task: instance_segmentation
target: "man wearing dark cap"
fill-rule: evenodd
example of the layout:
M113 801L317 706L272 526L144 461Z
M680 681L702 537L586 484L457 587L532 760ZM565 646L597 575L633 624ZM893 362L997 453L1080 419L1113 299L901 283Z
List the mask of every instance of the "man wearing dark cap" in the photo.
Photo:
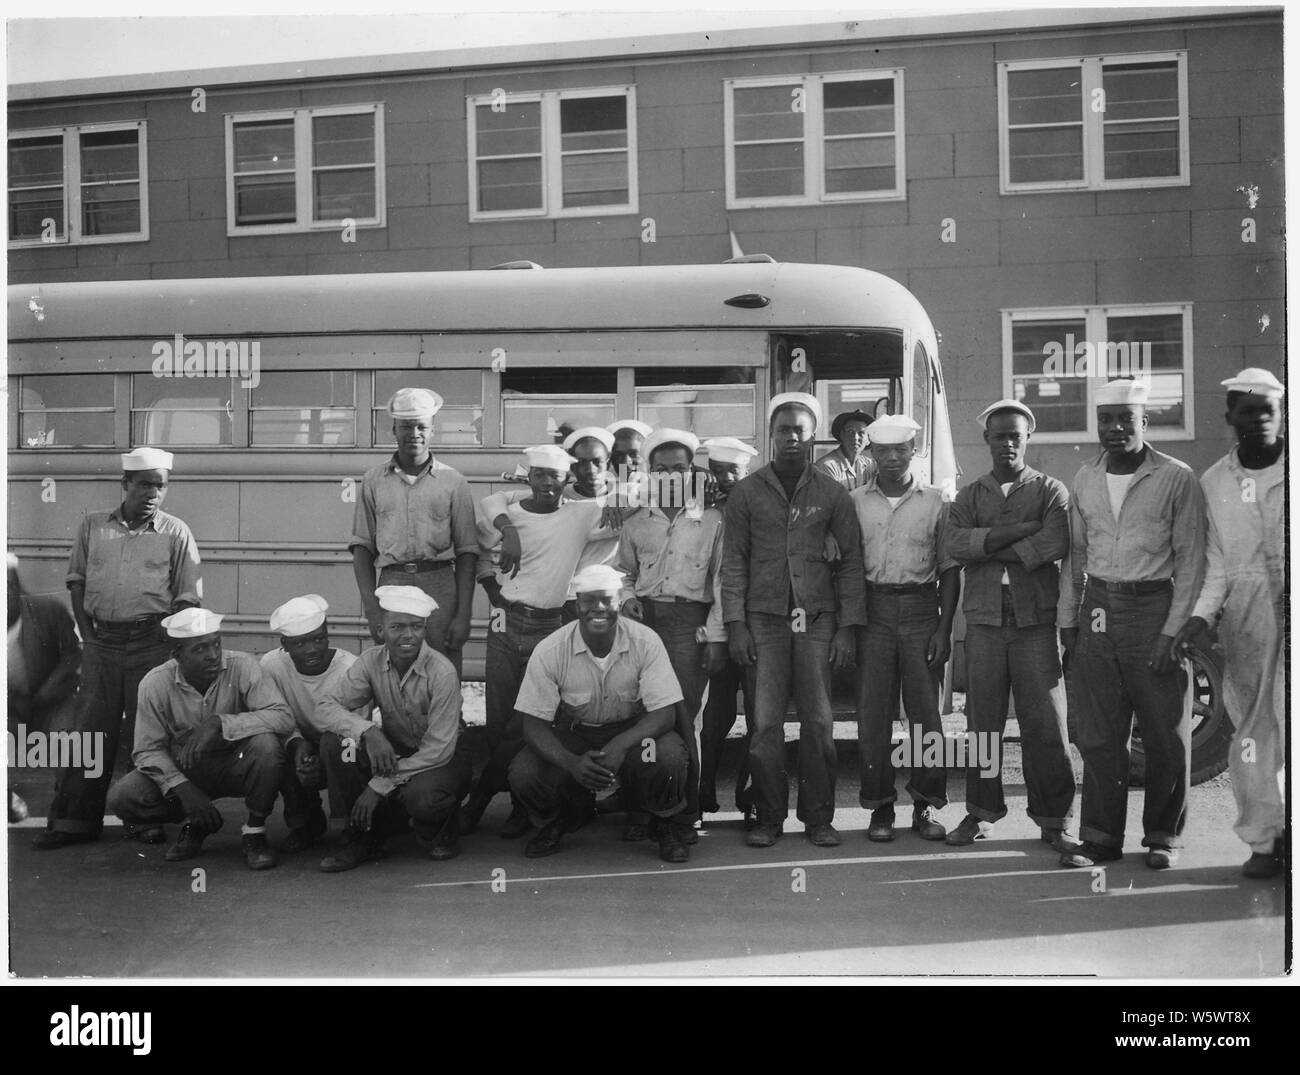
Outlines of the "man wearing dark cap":
M871 416L860 410L839 413L831 424L831 435L838 443L838 447L817 460L814 466L834 479L850 492L874 477L876 469L874 460L867 451L867 429L873 420Z

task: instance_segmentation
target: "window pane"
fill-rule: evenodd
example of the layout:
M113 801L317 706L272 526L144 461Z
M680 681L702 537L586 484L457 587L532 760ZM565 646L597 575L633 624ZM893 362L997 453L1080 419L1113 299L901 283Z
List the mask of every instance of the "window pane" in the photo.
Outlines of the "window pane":
M22 377L19 382L20 394L19 398L20 416L19 445L25 448L57 446L111 446L115 441L114 379L112 375L48 375ZM97 411L79 410L82 408L101 408Z
M1174 374L1155 374L1151 379L1147 408L1150 426L1179 429L1184 427L1186 422L1184 402L1186 393L1184 375L1180 373Z
M138 132L134 130L113 131L86 133L81 135L81 165L83 182L139 180L139 170Z
M555 442L562 439L567 433L584 426L606 426L615 419L615 398L586 398L506 396L503 391L502 410L503 444L525 446Z
M251 415L251 441L253 445L349 447L355 445L355 410L340 408L321 408L317 409L274 409L254 411Z
M629 198L627 153L623 152L566 156L562 157L563 185L563 207L627 204Z
M173 379L155 377L151 374L138 374L132 376L132 443L158 445L232 445L231 399L237 380L227 377Z
M361 114L316 116L312 118L314 165L319 166L354 164L375 164L374 134L376 119L374 112Z
M932 398L931 369L926 350L918 341L914 347L912 368L913 390L913 418L922 427L916 438L917 450L923 453L928 450Z
M20 423L20 446L24 448L36 448L56 446L110 446L114 444L115 428L115 415L110 412L63 412L55 410L22 413Z
M1065 369L1072 370L1082 358L1076 350L1078 345L1087 341L1085 320L1069 319L1014 322L1012 328L1012 372L1014 377L1029 376L1044 376L1047 372L1047 364L1053 356L1059 354Z
M542 209L542 169L540 157L529 159L480 161L478 165L478 208L482 212Z
M624 95L613 97L561 99L560 105L561 144L563 151L623 148L627 147L627 100Z
M1106 179L1147 178L1178 175L1180 171L1179 132L1177 120L1137 123L1105 124L1105 175Z
M1130 353L1140 357L1142 370L1182 370L1184 363L1182 326L1183 320L1181 313L1158 315L1112 316L1107 319L1108 339L1114 343L1128 343Z
M477 155L481 157L500 156L513 156L541 153L541 123L539 102L508 103L505 111L497 112L489 105L479 105L476 109L476 131Z
M201 409L226 410L230 408L233 392L232 385L237 384L238 378L224 377L187 377L181 378L157 377L152 374L137 374L132 376L132 406L134 410L163 409Z
M824 129L826 135L893 132L894 128L894 84L892 79L874 79L861 81L841 82L826 82L823 87Z
M114 379L112 374L91 375L56 375L22 376L21 381L21 410L26 411L67 408L92 408L101 407L110 409L114 408Z
M639 389L636 394L638 418L654 426L663 426L690 431L702 439L717 436L732 436L752 440L754 436L754 392L751 386L701 388L687 385L676 385L653 389Z
M235 169L237 173L293 170L295 163L294 140L294 122L292 118L262 121L243 121L234 126L234 145Z
M446 402L435 418L434 446L482 444L482 371L475 369L453 369L449 370L386 370L373 372L373 396L374 404L372 434L376 447L390 447L395 444L392 433L392 420L386 413L387 401L400 387L422 387L438 392Z
M1177 62L1159 63L1160 64L1104 65L1102 78L1105 95L1105 115L1108 120L1135 119L1158 117L1177 117L1179 112Z
M893 138L870 138L866 139L838 139L825 142L825 185L827 194L894 189L896 182L895 157L895 144Z
M1013 397L1029 405L1036 417L1036 428L1041 432L1077 432L1086 434L1088 421L1087 376L1071 376L1082 358L1076 346L1087 341L1085 321L1080 318L1013 323L1012 329ZM1059 355L1060 376L1048 375L1048 362Z
M773 86L737 88L733 92L734 136L737 142L804 137L804 114L794 110L797 100L794 91L803 88L796 84Z
M313 220L340 220L346 218L370 219L376 216L374 168L363 168L316 172L313 178Z
M1008 118L1011 125L1074 122L1081 122L1082 116L1081 67L1075 66L1052 69L1009 71L1007 76Z
M258 386L250 390L250 406L254 408L279 407L352 407L355 401L354 393L355 375L352 371L322 371L263 372Z
M64 233L62 189L53 191L35 190L10 191L9 220L9 239L42 238L45 219L54 221L54 235L61 237Z
M296 207L295 184L293 176L268 175L239 177L235 179L236 223L243 224L293 223L296 219Z
M83 214L82 227L83 234L88 236L137 233L141 230L138 183L93 186L83 188L82 197Z
M224 412L193 410L167 410L132 414L132 442L161 446L228 446L232 445L231 418Z
M802 195L804 191L803 170L803 144L799 142L768 145L735 146L735 174L736 196L740 198L751 198Z
M1055 432L1086 434L1088 421L1087 378L1065 379L1040 378L1036 379L1015 377L1013 381L1013 397L1031 408L1036 418L1036 431L1040 433Z
M8 159L10 188L35 186L61 186L63 181L63 137L58 135L38 138L10 140Z
M1036 130L1012 130L1009 135L1011 181L1017 183L1079 180L1083 178L1082 126L1077 127Z

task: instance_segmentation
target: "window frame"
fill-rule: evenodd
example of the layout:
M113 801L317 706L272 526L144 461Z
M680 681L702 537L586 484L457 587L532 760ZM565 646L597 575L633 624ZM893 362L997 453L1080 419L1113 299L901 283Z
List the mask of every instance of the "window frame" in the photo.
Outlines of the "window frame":
M118 383L116 374L111 371L91 374L68 374L30 373L10 374L9 387L14 394L16 407L13 428L13 437L9 445L10 450L21 452L108 450L117 447L116 424L119 411L117 393ZM26 445L23 439L23 420L26 415L38 413L75 414L109 414L113 416L114 431L112 439L108 442L43 445ZM111 378L113 401L111 405L84 406L28 409L23 406L25 380L55 376L83 379L87 376Z
M494 103L494 93L466 95L467 142L468 216L469 222L521 219L552 219L639 214L638 149L636 114L636 85L621 85L554 90L506 92L506 103L538 103L541 128L541 207L537 209L481 210L478 203L477 108ZM627 203L563 208L563 158L560 103L565 100L624 96L627 120L628 196Z
M383 101L365 104L311 106L225 114L225 119L226 237L341 231L341 220L313 220L313 158L312 119L319 116L356 115L370 114L373 120L374 136L375 216L353 218L357 229L382 229L386 227L385 137L385 107ZM294 167L295 221L291 223L253 224L237 224L234 140L235 127L238 123L267 121L289 119L293 121L295 162Z
M1045 192L1139 189L1190 185L1189 100L1186 49L1110 55L1063 56L1053 58L997 62L999 166L1000 193L1004 195ZM1105 113L1096 113L1088 106L1093 92L1104 87L1104 70L1108 66L1172 62L1177 64L1178 95L1179 175L1107 180L1105 176ZM1077 68L1079 72L1079 89L1082 124L1082 178L1078 180L1013 182L1010 177L1010 131L1008 74L1016 71L1062 69Z
M247 446L252 449L299 450L348 450L360 447L359 411L357 403L359 375L364 372L350 369L280 369L269 371L262 371L262 375L271 374L301 374L305 375L347 373L352 377L351 404L327 407L297 407L278 405L257 405L254 401L257 387L240 386L246 394L246 407L248 419L247 434ZM265 441L258 443L255 427L256 414L273 412L292 413L305 410L338 410L350 412L352 419L352 443L346 444L305 443Z
M61 246L99 245L123 242L146 242L149 238L149 229L147 120L135 120L67 125L8 131L7 148L16 140L62 136L62 202L64 222L63 234L55 239L29 238L14 239L7 236L9 249ZM81 135L87 133L101 133L134 129L137 133L137 145L140 227L137 231L105 235L89 236L82 234L83 186L81 175ZM13 188L10 175L5 189L7 196Z
M724 79L724 154L727 209L763 208L785 206L811 206L839 203L905 201L907 184L904 92L904 67L859 71L813 73ZM825 193L825 156L824 87L825 83L880 80L891 79L894 87L895 186L889 191ZM784 85L801 85L805 94L804 129L802 141L804 148L804 194L738 198L735 188L735 90Z
M1149 442L1190 441L1195 439L1195 403L1193 327L1193 303L1156 303L1087 305L1032 308L1002 308L1002 372L1003 398L1014 399L1015 380L1013 365L1012 328L1018 322L1078 319L1084 322L1086 339L1090 341L1106 341L1108 319L1112 316L1157 316L1179 314L1182 319L1183 346L1182 363L1184 424L1177 428L1150 426L1144 439ZM1086 381L1086 429L1079 431L1036 431L1032 438L1040 444L1077 444L1085 441L1097 444L1096 407L1093 401L1095 389L1105 384L1107 379L1090 377Z

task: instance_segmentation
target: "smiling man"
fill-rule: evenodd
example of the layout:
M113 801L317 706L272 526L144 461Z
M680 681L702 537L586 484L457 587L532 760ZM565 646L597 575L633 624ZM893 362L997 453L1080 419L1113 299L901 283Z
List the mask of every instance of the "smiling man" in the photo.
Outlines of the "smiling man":
M1189 466L1152 448L1146 441L1148 384L1132 380L1116 380L1095 391L1096 421L1102 453L1077 472L1070 497L1071 569L1062 584L1058 619L1079 701L1076 744L1084 760L1081 805L1080 847L1061 856L1061 866L1086 868L1121 858L1126 824L1130 741L1135 713L1146 756L1146 781L1143 822L1147 866L1162 870L1175 864L1182 841L1190 779L1190 707L1184 707L1185 675L1174 651L1175 636L1190 614L1203 577L1207 523L1204 494Z
M160 632L160 621L174 611L199 604L202 598L199 551L187 524L161 510L174 461L172 453L146 446L121 455L123 499L115 510L86 513L74 538L66 577L73 612L84 647L80 689L76 701L74 731L103 735L103 772L93 779L81 768L60 771L45 830L34 841L35 848L49 850L97 839L102 829L105 802L123 732L130 738L135 720L139 685L147 672L166 661L171 648Z
M847 491L851 492L873 478L876 471L875 461L867 451L868 441L868 428L873 420L871 415L859 410L838 413L831 426L831 435L838 443L838 447L817 460L815 466L841 484Z
M284 781L284 740L295 728L288 707L251 654L224 650L220 634L222 615L200 608L188 608L162 621L173 646L173 657L150 672L141 682L133 759L137 768L115 784L109 792L109 808L126 822L157 826L165 822L183 821L176 843L166 852L166 861L182 861L199 855L204 838L221 828L224 821L212 800L225 797L244 797L249 819L242 829L242 851L248 868L259 870L276 866L278 859L267 843L264 826Z

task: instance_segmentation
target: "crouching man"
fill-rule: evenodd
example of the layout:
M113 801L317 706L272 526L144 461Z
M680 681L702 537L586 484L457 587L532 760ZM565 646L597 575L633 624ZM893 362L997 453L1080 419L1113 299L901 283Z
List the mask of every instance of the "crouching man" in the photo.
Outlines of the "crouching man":
M146 674L139 686L133 759L136 768L112 786L107 807L125 822L153 828L167 822L183 822L176 842L164 855L169 862L195 858L205 838L220 828L224 821L213 800L228 797L244 797L249 819L242 829L242 850L248 867L257 870L274 867L278 859L267 843L265 826L285 777L284 739L294 731L294 721L286 704L251 654L223 650L219 628L223 615L192 606L160 621L174 645L173 657Z
M514 706L522 722L525 745L510 764L509 785L539 831L525 846L525 855L538 858L558 852L567 821L590 814L591 796L627 784L642 807L655 817L661 859L676 863L688 861L689 853L678 818L685 808L688 750L674 728L674 708L684 698L663 643L651 628L619 616L622 575L606 565L591 565L573 577L579 620L560 628L537 645L529 662Z
M383 856L384 838L413 826L418 840L433 860L447 860L458 854L458 804L470 790L471 764L460 734L462 728L460 683L453 664L425 642L425 621L438 608L435 600L413 586L381 586L374 591L381 611L383 644L364 651L317 707L317 717L326 729L319 742L333 814L347 819L340 846L319 863L323 872L342 872ZM357 713L374 704L382 713L382 728Z

